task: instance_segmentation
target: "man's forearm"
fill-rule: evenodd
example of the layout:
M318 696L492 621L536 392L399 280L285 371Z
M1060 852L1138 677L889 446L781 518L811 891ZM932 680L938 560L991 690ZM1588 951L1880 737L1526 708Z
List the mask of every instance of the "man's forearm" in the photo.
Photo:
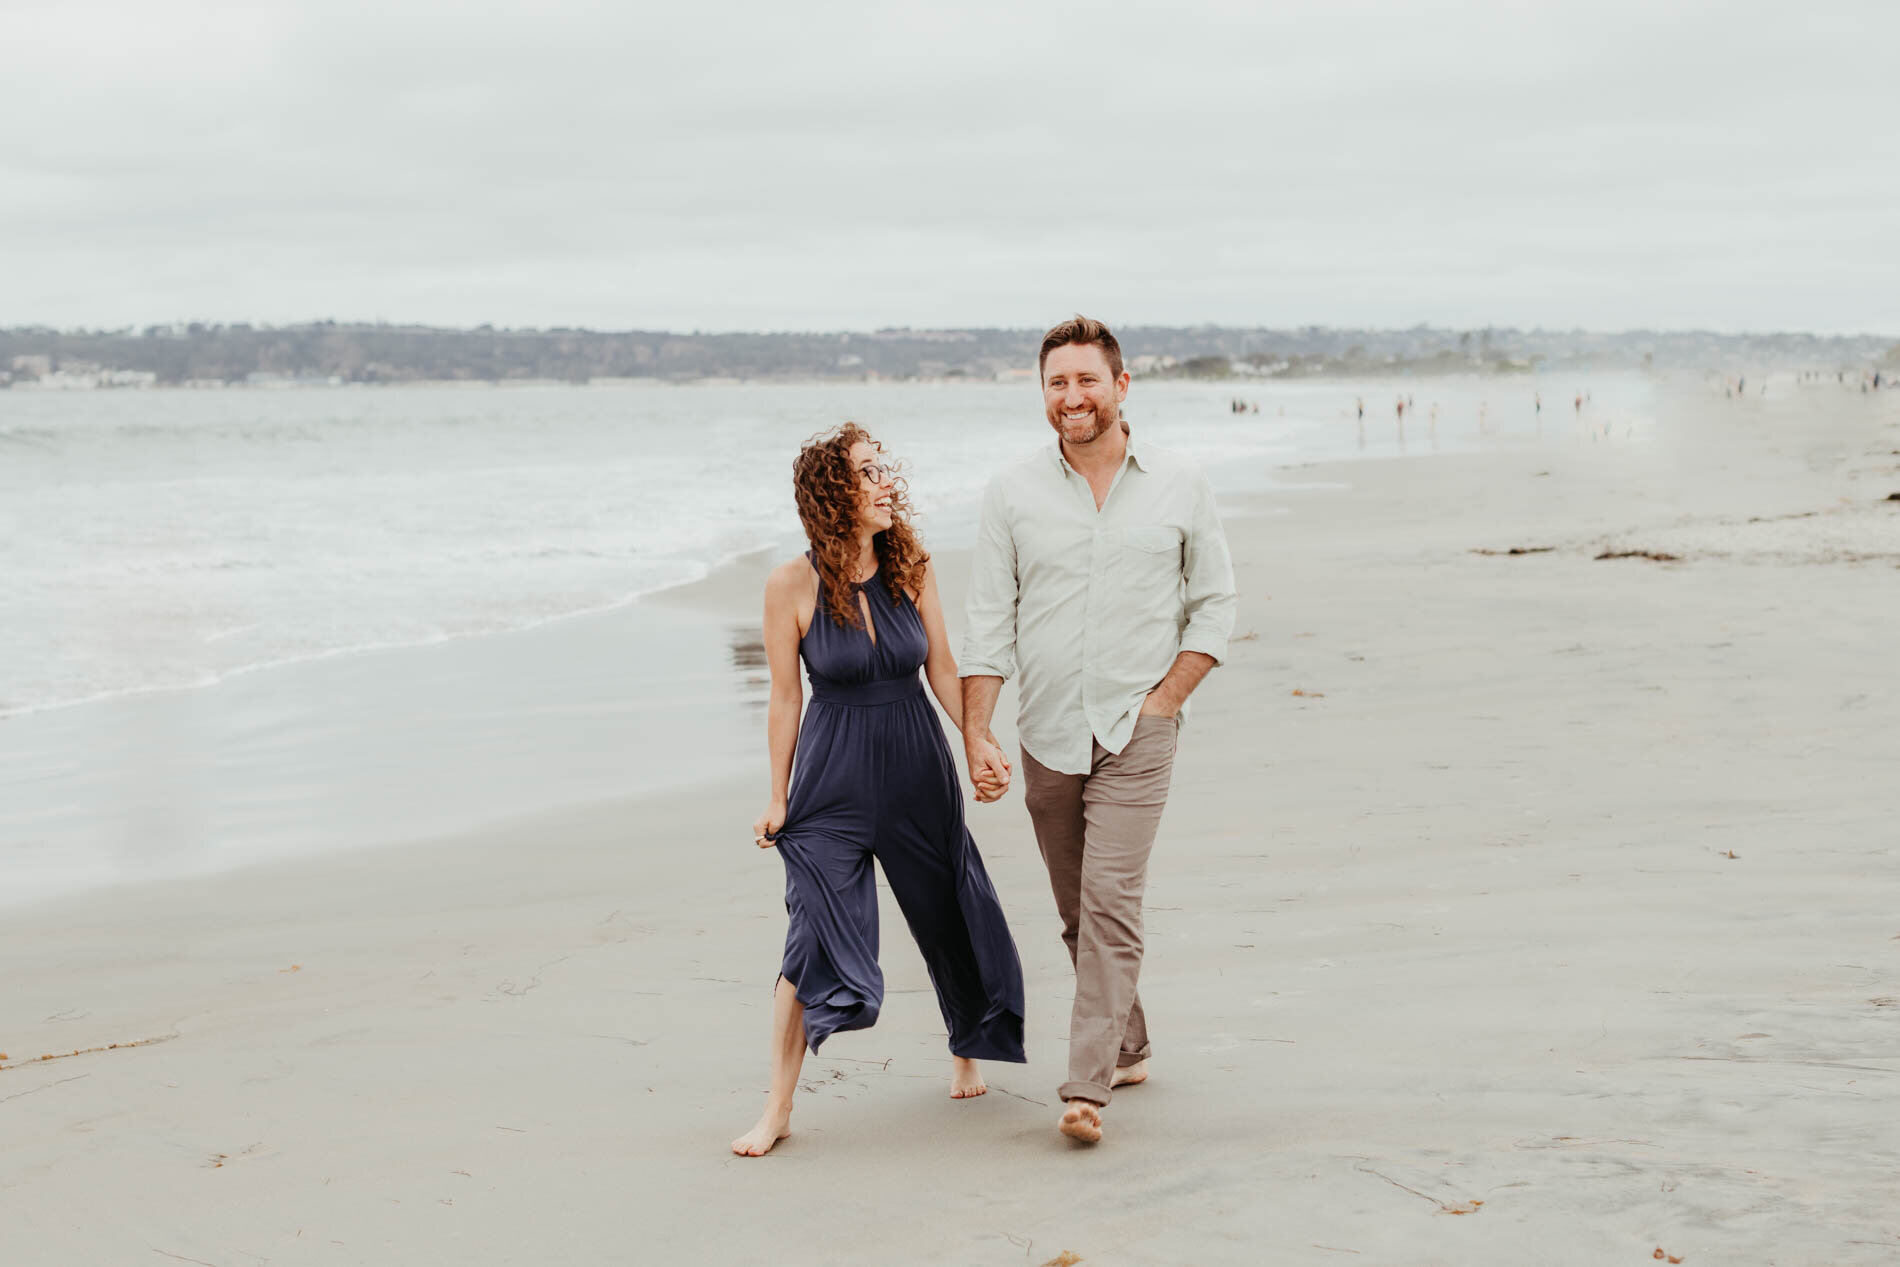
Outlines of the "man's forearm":
M1003 680L1000 676L986 675L974 675L962 678L963 732L966 742L988 736Z
M1187 699L1218 661L1202 652L1182 651L1160 683L1150 693L1151 700L1169 714L1177 713ZM967 716L968 687L966 679L965 695Z

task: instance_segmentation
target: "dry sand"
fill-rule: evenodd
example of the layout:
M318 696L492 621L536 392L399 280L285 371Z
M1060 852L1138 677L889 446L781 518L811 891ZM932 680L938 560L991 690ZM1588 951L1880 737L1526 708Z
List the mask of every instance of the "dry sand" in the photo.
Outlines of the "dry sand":
M316 858L7 911L0 936L0 1244L9 1263L1047 1263L1067 1251L1084 1263L1577 1263L1891 1263L1900 1257L1900 855L1899 502L1900 400L1816 390L1736 403L1680 388L1657 434L1590 437L1570 416L1496 453L1304 469L1286 478L1349 488L1282 492L1234 508L1244 639L1195 702L1149 887L1145 997L1157 1046L1152 1082L1117 1096L1102 1146L1082 1150L1054 1133L1070 979L1019 794L970 815L1025 956L1031 1065L990 1067L991 1095L952 1104L939 1020L915 951L888 906L883 951L890 993L880 1024L808 1058L792 1137L762 1161L726 1153L760 1107L771 986L783 930L780 868L748 840L763 769L645 800L576 807L443 840ZM746 567L675 601L753 606ZM1682 556L1675 562L1595 556L1630 549ZM151 1041L40 1062L40 1054Z

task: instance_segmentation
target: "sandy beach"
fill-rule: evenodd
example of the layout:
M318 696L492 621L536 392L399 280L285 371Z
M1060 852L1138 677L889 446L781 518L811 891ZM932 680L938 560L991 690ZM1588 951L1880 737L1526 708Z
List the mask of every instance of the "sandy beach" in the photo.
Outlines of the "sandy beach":
M1153 1080L1115 1098L1102 1146L1080 1150L1054 1132L1071 978L1019 790L970 817L1025 960L1031 1064L989 1067L990 1095L953 1104L940 1020L919 959L886 900L882 1019L807 1059L793 1136L760 1161L726 1151L760 1108L770 996L784 929L781 867L748 837L765 785L762 749L709 755L707 781L619 801L575 804L433 838L60 898L0 913L0 1246L13 1264L582 1263L1517 1263L1874 1264L1900 1259L1900 906L1900 669L1900 399L1790 384L1739 402L1690 382L1665 387L1651 435L1564 408L1487 453L1350 462L1280 472L1285 488L1228 507L1243 604L1231 659L1196 696L1151 872L1143 992L1156 1045ZM754 617L758 561L666 599L727 626ZM962 559L944 553L945 598L960 608Z

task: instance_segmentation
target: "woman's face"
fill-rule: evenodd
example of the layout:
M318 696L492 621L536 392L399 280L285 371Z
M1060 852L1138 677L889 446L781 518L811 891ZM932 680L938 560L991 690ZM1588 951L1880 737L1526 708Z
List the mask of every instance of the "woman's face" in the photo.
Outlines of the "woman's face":
M889 529L893 521L891 498L894 491L894 473L884 462L879 450L870 442L860 441L851 446L849 460L859 479L859 498L858 513L860 523L874 531Z

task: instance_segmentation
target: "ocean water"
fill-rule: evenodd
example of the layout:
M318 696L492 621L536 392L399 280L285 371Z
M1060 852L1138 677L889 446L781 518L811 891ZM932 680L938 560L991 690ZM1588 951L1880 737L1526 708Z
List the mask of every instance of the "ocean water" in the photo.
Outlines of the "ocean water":
M967 544L983 482L999 464L1048 441L1034 383L513 387L0 393L0 717L145 691L188 688L287 663L506 631L619 605L698 578L739 553L801 544L789 483L790 460L803 438L849 418L867 426L904 464L926 539L942 547ZM1538 425L1531 392L1544 391L1543 427L1572 426L1567 383L1472 378L1412 383L1138 383L1125 410L1143 437L1199 457L1224 493L1266 487L1281 463L1473 447ZM1594 382L1592 416L1642 410L1641 382ZM1412 419L1400 429L1392 406L1400 389L1416 396ZM1232 413L1234 395L1259 403L1259 412ZM1356 395L1368 402L1363 426L1353 410Z

